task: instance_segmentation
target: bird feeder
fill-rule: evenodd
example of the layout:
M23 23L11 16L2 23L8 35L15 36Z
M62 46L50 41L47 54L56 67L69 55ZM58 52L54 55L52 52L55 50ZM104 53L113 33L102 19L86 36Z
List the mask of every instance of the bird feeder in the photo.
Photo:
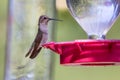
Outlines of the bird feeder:
M48 48L57 53L60 55L60 64L65 65L75 65L94 66L100 66L115 65L119 65L120 63L120 40L109 40L105 39L106 34L112 26L113 23L115 22L119 15L120 11L120 0L66 0L67 5L70 12L74 18L83 29L88 35L89 40L77 40L69 42L50 42L43 45L43 47Z

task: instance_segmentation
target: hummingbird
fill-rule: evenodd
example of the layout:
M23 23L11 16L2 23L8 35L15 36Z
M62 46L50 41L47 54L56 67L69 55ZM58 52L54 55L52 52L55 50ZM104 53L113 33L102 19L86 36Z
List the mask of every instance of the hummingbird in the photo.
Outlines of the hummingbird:
M31 46L31 47L28 52L25 56L26 57L30 56L29 57L29 58L34 59L38 54L41 50L42 49L42 45L46 43L48 39L48 30L47 26L49 21L53 20L57 21L61 21L61 20L50 18L45 15L43 15L39 17L38 26L38 31L36 36Z

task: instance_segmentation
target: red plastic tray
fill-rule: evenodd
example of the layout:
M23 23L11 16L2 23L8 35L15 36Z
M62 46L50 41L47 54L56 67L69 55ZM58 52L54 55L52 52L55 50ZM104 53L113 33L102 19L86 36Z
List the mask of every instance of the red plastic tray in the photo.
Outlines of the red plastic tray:
M43 45L43 47L48 48L57 53L60 54L60 63L64 65L77 65L94 66L98 66L115 65L119 65L120 63L120 40L74 40L76 41L66 42L50 42Z

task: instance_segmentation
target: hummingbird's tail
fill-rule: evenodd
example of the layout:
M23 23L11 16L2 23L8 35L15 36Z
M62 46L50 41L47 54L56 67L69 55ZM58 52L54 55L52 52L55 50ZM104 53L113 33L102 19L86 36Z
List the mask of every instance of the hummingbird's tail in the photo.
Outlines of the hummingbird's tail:
M29 52L25 55L25 57L28 57L30 55L30 57L29 58L34 59L38 54L41 51L42 47L39 47L39 49L36 50L36 49L33 50L33 48L30 49ZM31 55L30 54L31 54Z
M41 47L38 49L33 51L29 58L33 59L37 56L40 51L41 51L42 47Z

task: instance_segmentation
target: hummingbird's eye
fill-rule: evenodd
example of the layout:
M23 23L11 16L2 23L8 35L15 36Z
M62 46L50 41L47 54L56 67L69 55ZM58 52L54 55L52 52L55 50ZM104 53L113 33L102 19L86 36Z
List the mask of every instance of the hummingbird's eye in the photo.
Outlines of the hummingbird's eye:
M44 19L47 19L45 16Z

